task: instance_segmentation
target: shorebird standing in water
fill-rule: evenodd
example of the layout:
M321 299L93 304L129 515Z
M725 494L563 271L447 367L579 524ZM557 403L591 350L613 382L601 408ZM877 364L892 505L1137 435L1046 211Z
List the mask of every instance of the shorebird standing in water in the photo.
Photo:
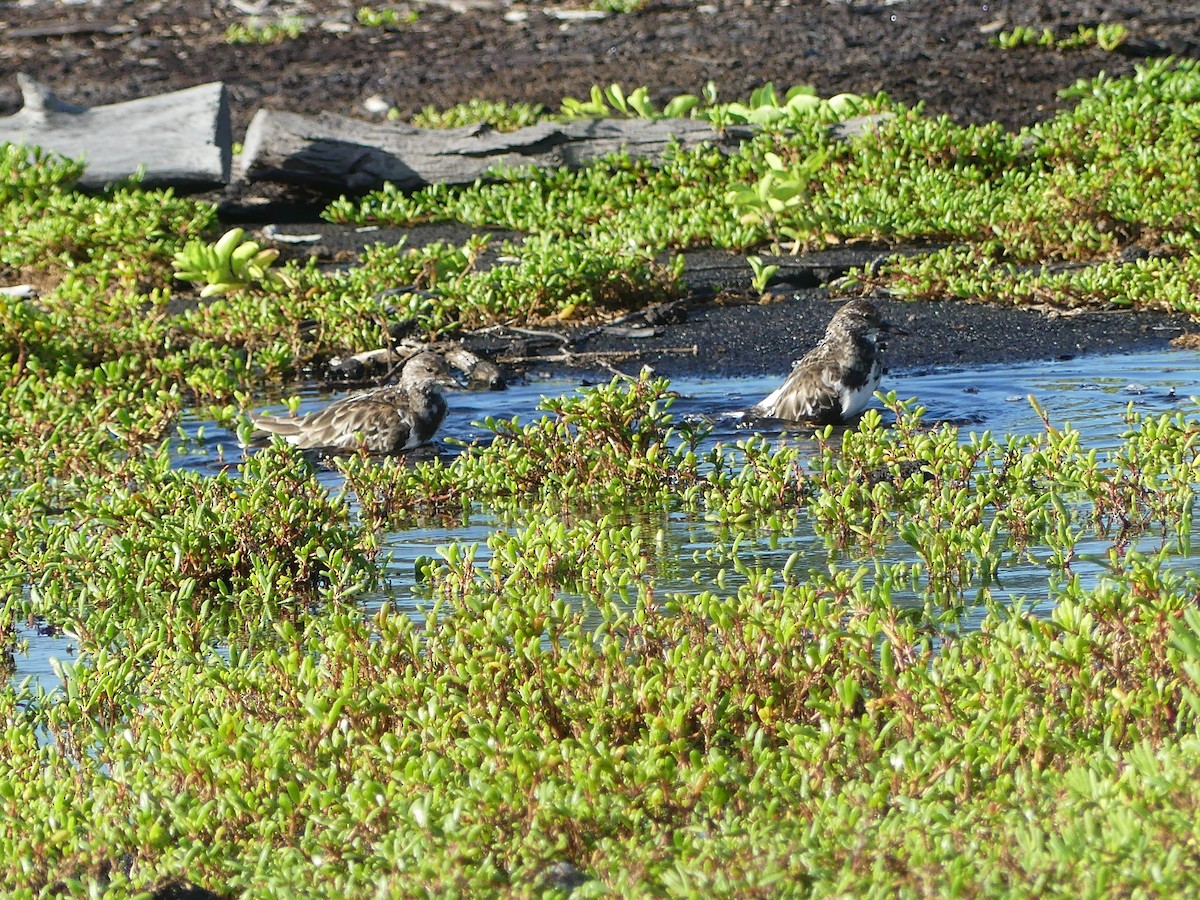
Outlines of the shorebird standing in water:
M825 424L846 422L865 409L879 385L882 370L880 349L877 343L878 332L908 334L903 329L881 318L877 309L866 300L856 299L848 302L838 309L829 323L821 341L799 361L781 386L749 410L750 414L782 419Z
M272 435L278 435L291 444L302 449L343 452L361 449L378 454L393 454L413 449L431 440L445 417L448 407L441 391L441 386L458 386L441 357L431 352L420 352L408 359L403 365L398 383L356 393L334 402L323 409L303 416L260 416L253 419L256 430L251 440L252 445L265 445Z

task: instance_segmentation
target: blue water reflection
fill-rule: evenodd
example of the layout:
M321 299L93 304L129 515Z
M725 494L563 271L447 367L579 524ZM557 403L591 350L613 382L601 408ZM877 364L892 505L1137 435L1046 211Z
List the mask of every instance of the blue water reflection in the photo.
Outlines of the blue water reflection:
M997 435L1038 433L1045 427L1027 397L1034 395L1057 427L1072 426L1081 432L1087 446L1105 449L1119 445L1127 407L1149 414L1196 410L1192 395L1200 393L1200 355L1181 350L1112 357L1084 357L1063 361L895 372L885 378L884 387L903 399L916 398L927 410L927 420L957 424L964 434L988 430ZM705 590L720 580L728 592L740 581L733 569L732 538L718 527L677 511L643 525L654 536L645 538L655 595ZM409 529L381 536L383 554L389 556L387 589L367 599L369 608L387 601L415 616L430 605L426 586L418 579L418 562L452 543L478 544L477 564L486 571L489 536L498 529L521 526L499 523L486 509L475 509L467 519L452 525ZM496 393L453 393L442 434L467 442L488 437L488 431L477 424L486 417L532 419L543 396L558 396L580 388L578 378L535 379ZM672 410L678 417L706 417L716 426L707 442L736 440L748 436L735 419L722 414L747 407L771 391L780 378L712 378L678 379L671 384L679 396ZM736 551L744 563L781 572L794 553L793 575L827 571L832 561L825 541L807 527L801 511L795 529L784 534L741 536ZM186 416L181 425L176 464L214 474L237 464L243 455L234 435L210 422ZM997 582L986 587L994 600L1044 600L1054 589L1035 546L1024 559L1006 558ZM49 687L55 680L49 658L69 654L66 640L30 633L28 654L16 656L16 681L31 674ZM1080 543L1071 572L1092 583L1106 571L1108 542L1097 539ZM868 580L875 567L919 561L914 551L901 540L893 540L876 559L844 555L836 564L845 567L868 566ZM327 392L315 386L299 392L301 412L317 408L345 391ZM328 466L318 476L330 490L342 489L340 473ZM919 590L894 598L901 603L921 603ZM977 626L982 609L969 612L964 627ZM1147 550L1158 546L1153 535L1141 539ZM588 597L571 598L586 610ZM787 440L806 441L802 432ZM1178 566L1190 565L1188 558L1178 558Z

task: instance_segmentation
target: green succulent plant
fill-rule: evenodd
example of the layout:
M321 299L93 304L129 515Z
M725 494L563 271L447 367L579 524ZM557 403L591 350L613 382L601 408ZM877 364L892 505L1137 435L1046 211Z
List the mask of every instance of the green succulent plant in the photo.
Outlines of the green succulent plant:
M253 284L280 283L280 275L269 270L280 254L276 248L262 248L258 242L246 239L242 228L232 228L211 245L202 241L191 241L176 253L174 259L175 279L202 284L201 297L210 297L242 290Z
M683 293L682 247L744 248L760 289L772 275L758 247L865 239L944 244L852 274L837 290L1038 304L1200 308L1195 127L1200 64L1155 60L1128 77L1087 79L1065 92L1070 108L1024 133L960 124L872 97L869 110L891 116L852 138L833 137L834 100L764 88L733 105L702 89L686 113L762 123L736 153L670 150L656 166L615 155L579 171L507 171L468 187L380 192L331 204L328 217L348 222L460 221L479 231L463 242L374 244L346 267L277 259L237 228L214 242L214 205L132 186L93 195L73 190L80 164L12 145L0 151L0 273L39 290L0 299L0 718L0 891L6 896L151 896L179 886L250 896L540 895L639 896L1195 895L1200 655L1195 497L1200 478L1200 417L1194 403L1130 408L1083 432L1057 420L1053 404L1034 400L1033 427L1018 434L969 433L889 394L852 429L751 436L675 416L676 387L651 373L545 399L533 416L485 416L475 442L428 461L349 457L321 465L282 445L244 456L245 411L295 388L287 379L331 354L386 344L400 319L425 332L477 324L596 319ZM646 93L599 93L608 111L659 115ZM35 681L11 675L49 645L54 658ZM170 289L184 275L209 292L206 304ZM524 233L489 241L490 226Z
M259 44L264 45L277 44L300 37L309 28L305 18L300 16L285 16L273 21L264 20L257 17L250 17L244 21L230 24L225 33L225 42L235 45Z

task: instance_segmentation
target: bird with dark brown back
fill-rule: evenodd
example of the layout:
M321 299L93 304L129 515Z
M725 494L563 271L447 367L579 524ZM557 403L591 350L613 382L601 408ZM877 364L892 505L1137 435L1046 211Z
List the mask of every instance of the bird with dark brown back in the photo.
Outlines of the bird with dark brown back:
M820 342L796 363L782 385L749 410L751 415L821 424L840 424L851 420L865 409L878 387L882 371L881 350L877 340L880 332L907 334L903 329L881 317L876 307L866 300L854 299L841 306L831 319Z
M432 352L419 352L404 362L398 383L355 393L332 403L323 409L301 416L257 416L253 420L256 430L250 441L251 446L265 446L274 434L300 449L339 453L363 450L375 454L395 454L416 448L430 441L445 418L447 405L440 388L458 386L442 358Z

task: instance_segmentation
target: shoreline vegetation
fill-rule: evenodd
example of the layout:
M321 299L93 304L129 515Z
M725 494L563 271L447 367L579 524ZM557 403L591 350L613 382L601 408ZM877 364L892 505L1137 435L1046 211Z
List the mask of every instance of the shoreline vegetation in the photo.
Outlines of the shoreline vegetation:
M775 274L754 250L828 247L859 241L929 245L852 271L822 291L916 303L980 301L1062 309L1197 311L1198 62L1160 61L1070 87L1071 107L1019 133L932 117L883 95L830 97L769 91L709 110L762 127L737 156L679 151L655 169L617 156L582 171L516 171L472 188L376 193L329 204L329 221L361 225L452 221L479 230L467 241L369 246L349 266L276 256L260 237L221 226L213 203L131 185L93 196L72 190L79 164L22 148L0 147L0 274L35 290L0 295L4 478L0 619L10 655L22 652L18 622L64 633L75 648L57 689L8 682L0 692L0 883L8 896L152 896L189 886L219 896L1071 895L1192 894L1200 880L1195 785L1200 765L1200 584L1190 566L1200 430L1195 414L1126 415L1116 449L1100 453L1046 409L1036 435L963 434L893 396L846 432L707 445L703 428L672 417L670 383L647 372L545 403L533 421L487 420L492 437L446 462L340 457L341 490L323 486L303 454L277 444L212 475L177 466L171 442L185 408L236 434L253 402L333 357L387 344L397 326L430 338L488 325L590 324L688 294L680 252L706 246L755 255L744 280L761 292ZM500 523L481 548L451 543L416 565L418 613L390 604L364 611L363 594L387 586L381 536L460 521L484 509ZM704 524L714 540L694 593L656 592L668 516ZM741 545L805 530L823 541L828 558L756 568ZM997 587L1016 563L1044 568L1045 589L1012 603ZM867 111L888 117L847 141L830 138L829 124ZM902 542L914 561L882 565L877 550ZM493 227L525 235L491 248Z

